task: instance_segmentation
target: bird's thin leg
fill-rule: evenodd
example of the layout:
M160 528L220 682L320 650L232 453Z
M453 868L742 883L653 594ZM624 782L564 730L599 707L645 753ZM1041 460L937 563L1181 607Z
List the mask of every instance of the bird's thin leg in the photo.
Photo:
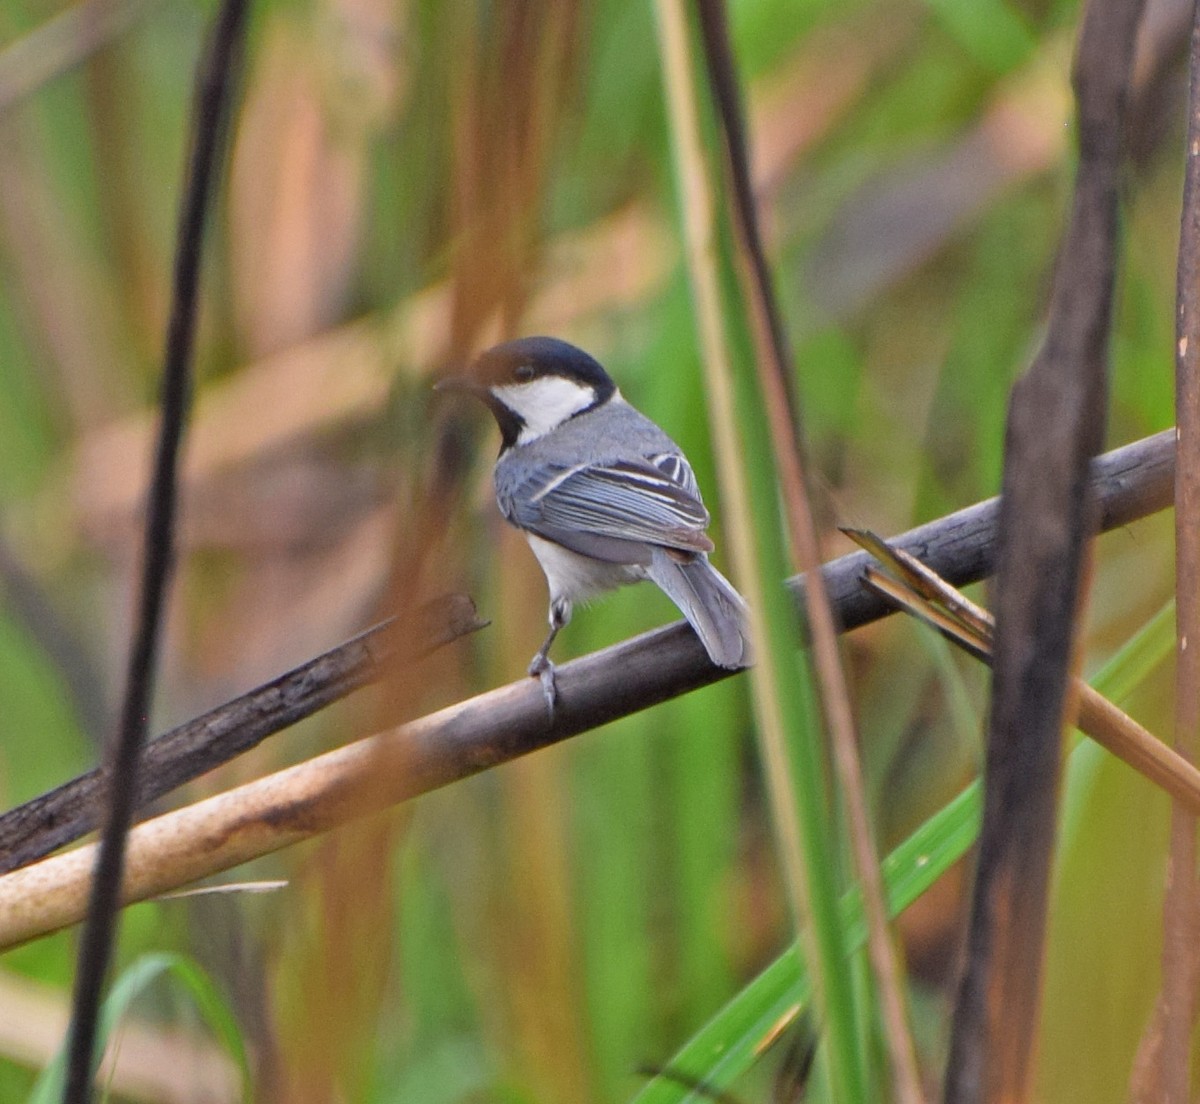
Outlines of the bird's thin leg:
M560 599L551 601L549 613L550 632L528 667L529 676L539 678L550 717L553 719L557 697L554 663L548 658L548 652L560 630L569 622L572 610L569 602Z

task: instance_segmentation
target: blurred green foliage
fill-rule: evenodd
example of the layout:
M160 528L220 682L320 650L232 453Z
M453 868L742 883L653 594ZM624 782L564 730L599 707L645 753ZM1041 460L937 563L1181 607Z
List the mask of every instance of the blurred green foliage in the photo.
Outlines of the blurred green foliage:
M681 259L653 18L649 5L270 0L256 5L230 168L210 234L178 575L154 727L160 731L340 641L378 614L448 413L428 396L435 373L508 330L550 329L596 352L633 401L667 428L691 456L721 531L698 353ZM125 917L122 962L151 947L195 953L234 1009L263 1101L333 1100L337 1083L357 1102L610 1102L631 1099L663 1064L789 942L744 688L734 679L426 798L340 871L323 843L260 864L291 883L266 899L141 905ZM892 533L997 491L1007 391L1035 348L1073 167L1068 65L1076 5L1019 0L834 4L748 0L730 11L747 90L765 220L791 336L828 555L843 551L836 522ZM80 676L117 695L128 624L141 489L165 318L192 72L212 3L146 3L123 33L91 44L47 28L62 6L47 0L12 0L0 8L0 94L25 63L15 47L36 33L47 73L0 112L0 803L12 805L89 766L109 723L104 706L79 695ZM1086 784L1072 777L1050 936L1039 1092L1055 1102L1124 1100L1128 1066L1156 990L1166 802L1096 748L1084 748ZM903 623L856 632L844 645L882 845L890 849L959 792L974 773L986 678ZM1166 96L1171 110L1127 180L1109 438L1115 444L1169 426L1182 101ZM530 557L497 523L486 474L494 443L481 421L467 485L423 581L470 590L493 627L433 661L402 706L412 714L520 674L543 632L544 588ZM1156 610L1170 590L1170 528L1160 520L1101 539L1088 639L1090 661L1107 656ZM965 886L958 866L901 920L925 1070L939 1075ZM370 693L188 791L194 797L395 721ZM660 594L637 588L578 613L557 654L575 655L676 617ZM62 935L9 955L0 968L38 980L65 1006L73 943ZM310 1043L332 1025L352 1031L360 1069L340 1082ZM1169 725L1169 672L1154 671L1130 708L1156 731ZM786 1033L733 1089L745 1101L770 1099L771 1073L795 1039ZM18 1054L0 1057L0 1099L23 1099L35 1075ZM340 893L372 919L346 948L334 915ZM1165 63L1136 94L1151 104L1180 74ZM334 343L365 319L361 345Z

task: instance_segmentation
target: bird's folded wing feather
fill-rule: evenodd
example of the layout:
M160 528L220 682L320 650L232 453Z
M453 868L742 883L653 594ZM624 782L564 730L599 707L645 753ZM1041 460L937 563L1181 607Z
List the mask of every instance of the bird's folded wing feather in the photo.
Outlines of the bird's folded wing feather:
M541 472L522 482L519 493L501 494L501 507L515 524L583 553L614 562L626 561L633 549L613 542L663 546L690 552L709 552L714 547L704 532L710 517L699 497L693 473L684 458L675 453L602 465L584 464Z

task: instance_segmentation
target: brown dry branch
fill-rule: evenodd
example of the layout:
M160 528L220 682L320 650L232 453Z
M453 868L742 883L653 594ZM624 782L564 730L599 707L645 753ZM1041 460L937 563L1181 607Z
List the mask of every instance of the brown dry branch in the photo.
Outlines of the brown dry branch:
M1073 692L1077 698L1077 715L1074 721L1080 730L1187 807L1193 815L1200 815L1200 770L1136 722L1111 702L1078 679Z
M897 579L869 568L862 582L895 605L931 626L957 646L990 665L994 625L992 616L903 552L896 552L872 535L846 529L848 534L896 573ZM1080 730L1195 813L1200 814L1200 770L1080 679L1075 677L1070 691L1077 702L1076 724Z
M691 629L679 622L559 667L560 701L554 726L548 728L539 688L529 679L486 693L386 733L370 737L224 794L140 825L131 834L125 901L154 896L329 830L351 818L415 796L726 677L729 672L713 667ZM76 922L85 896L93 848L88 846L0 877L0 949ZM1104 529L1118 528L1169 505L1173 475L1173 431L1165 431L1096 459L1091 481ZM912 530L891 541L958 586L988 576L995 558L998 503L994 498ZM872 557L857 551L825 565L821 573L843 630L855 628L892 612L889 603L860 584ZM804 579L791 580L794 596L802 601Z
M1176 401L1178 436L1175 487L1176 525L1176 624L1175 751L1192 763L1200 750L1200 649L1194 646L1200 639L1200 431L1200 199L1200 9L1196 10L1191 34L1189 111L1176 292ZM1200 981L1200 944L1196 940L1200 914L1200 884L1197 880L1196 809L1176 800L1172 807L1163 925L1162 986L1152 1018L1141 1041L1131 1077L1131 1098L1137 1102L1161 1101L1167 1104L1185 1104L1190 1098L1190 1042L1197 1011L1197 986Z
M1089 4L1083 18L1074 77L1079 119L1080 153L1073 209L1058 257L1045 340L1028 373L1014 387L1009 408L1000 528L993 686L986 760L984 806L964 974L956 1005L944 1092L947 1104L1027 1100L1040 1007L1041 972L1049 876L1054 837L1063 718L1074 705L1067 696L1087 543L1096 526L1086 472L1102 440L1106 401L1108 340L1117 246L1118 175L1122 154L1124 109L1141 7L1140 0Z

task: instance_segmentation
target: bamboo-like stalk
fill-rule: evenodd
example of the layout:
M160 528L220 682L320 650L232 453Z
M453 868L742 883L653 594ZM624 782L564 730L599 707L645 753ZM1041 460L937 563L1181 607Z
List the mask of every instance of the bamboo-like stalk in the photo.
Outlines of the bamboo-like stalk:
M700 0L699 11L714 92L725 135L728 171L732 186L737 265L755 346L757 374L764 401L785 519L797 568L814 573L823 559L800 444L800 419L792 397L792 359L762 240L749 165L749 152L724 0ZM868 931L867 952L877 985L881 1027L890 1062L892 1097L896 1104L922 1104L923 1096L903 988L903 971L889 930L879 858L869 814L849 687L841 661L830 601L818 572L805 592L813 668L845 813L851 855L862 892Z
M515 684L481 696L408 725L348 745L137 826L128 837L125 878L121 896L124 903L146 899L219 871L312 837L438 784L436 766L432 777L425 756L430 736L445 737L465 719L489 716L499 720L515 700L540 693L535 685ZM6 948L77 922L83 915L96 847L90 844L21 869L0 878L0 948ZM441 781L473 772L468 765L461 764Z
M716 218L696 106L698 100L688 42L688 23L681 0L659 0L656 7L664 81L684 228L685 247L705 375L725 524L736 579L748 599L755 664L751 671L752 696L778 850L791 910L812 971L819 1015L829 1038L830 1063L837 1100L862 1100L867 1079L858 1042L849 963L840 928L830 827L826 822L819 753L811 739L799 782L807 794L799 801L790 761L789 732L804 740L805 713L793 667L801 658L778 653L792 611L782 610L763 570L763 552L781 539L772 510L761 502L752 505L751 484L737 422L737 407L722 300Z

